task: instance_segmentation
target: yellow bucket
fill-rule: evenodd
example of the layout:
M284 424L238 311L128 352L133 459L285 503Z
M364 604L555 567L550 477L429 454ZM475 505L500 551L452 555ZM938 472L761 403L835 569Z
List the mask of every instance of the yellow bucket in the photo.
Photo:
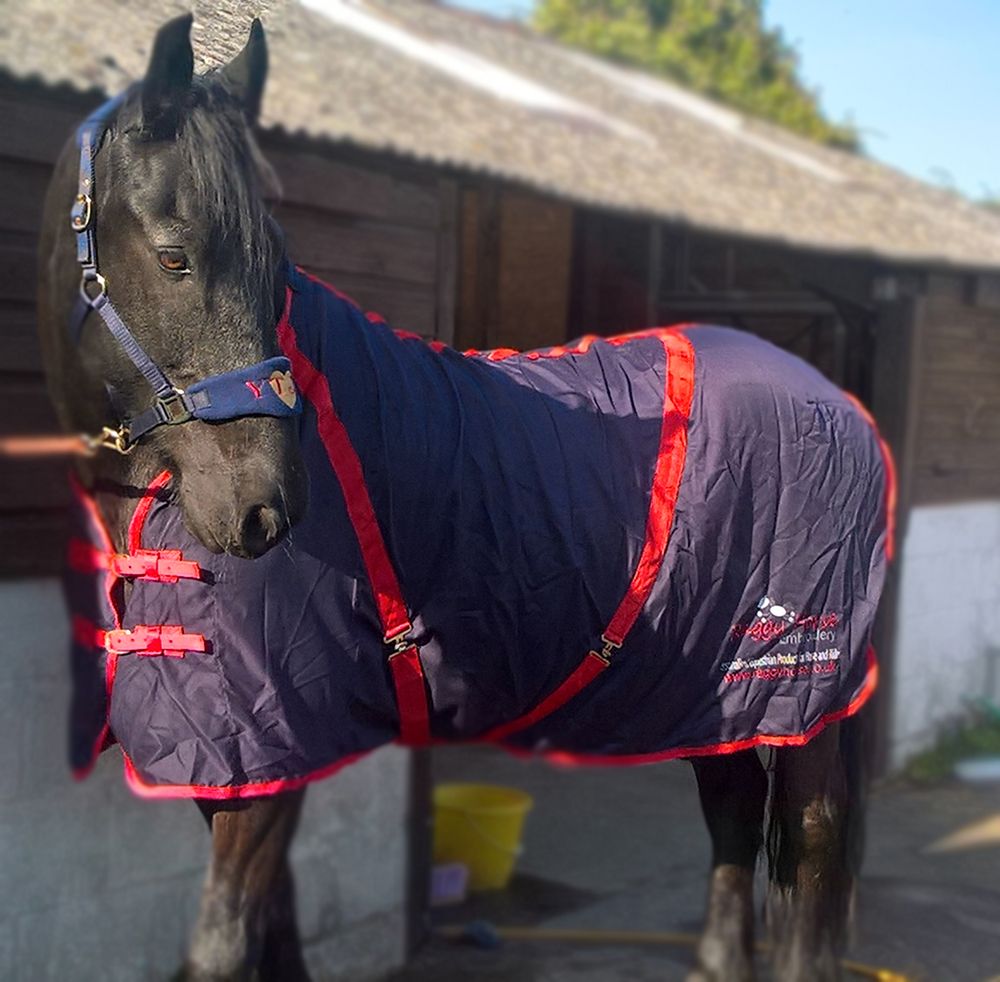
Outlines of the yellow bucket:
M457 862L466 865L469 871L469 888L474 891L500 889L508 885L515 862L521 851L521 838L524 820L533 803L532 796L522 791L502 786L454 783L435 786L434 792L434 864Z

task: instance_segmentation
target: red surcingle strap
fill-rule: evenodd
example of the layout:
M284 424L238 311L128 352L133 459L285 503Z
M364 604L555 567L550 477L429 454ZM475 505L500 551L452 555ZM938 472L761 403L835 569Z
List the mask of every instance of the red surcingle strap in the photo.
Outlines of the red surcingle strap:
M507 736L531 726L545 718L570 701L604 671L608 668L610 663L595 652L591 651L563 683L531 711L514 720L496 727L488 733L486 738L490 740L502 740Z
M400 716L401 738L405 745L426 745L430 739L429 712L423 671L417 648L414 644L409 644L389 656L389 664L392 674Z
M694 350L689 340L681 332L664 330L655 333L665 348L667 360L663 415L657 458L654 470L644 543L637 565L625 594L601 635L602 652L590 651L570 675L532 710L487 732L484 739L497 741L534 725L569 702L608 668L616 651L621 647L647 601L660 571L667 547L682 476L687 447L687 428L694 394Z

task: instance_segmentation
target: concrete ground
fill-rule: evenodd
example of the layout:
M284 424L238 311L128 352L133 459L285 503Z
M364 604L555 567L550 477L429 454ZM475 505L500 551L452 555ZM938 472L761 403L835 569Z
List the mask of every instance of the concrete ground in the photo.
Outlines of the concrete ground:
M637 768L559 770L540 763L523 763L486 748L462 748L435 751L435 780L485 781L523 788L535 797L517 877L508 892L479 896L460 908L440 908L435 914L436 924L461 924L481 917L497 924L642 931L696 931L701 918L709 854L690 768L682 762ZM871 806L868 856L859 899L857 938L849 956L872 966L890 968L920 982L982 982L1000 975L1000 818L985 843L948 852L928 852L930 844L1000 813L1000 787L951 784L928 790L889 785L874 791ZM682 980L693 956L689 948L617 948L514 941L490 951L434 939L393 982L636 982Z

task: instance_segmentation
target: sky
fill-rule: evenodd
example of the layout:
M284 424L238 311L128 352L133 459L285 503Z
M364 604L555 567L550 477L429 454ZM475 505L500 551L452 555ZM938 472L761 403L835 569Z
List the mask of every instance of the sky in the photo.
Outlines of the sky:
M810 87L819 90L824 110L837 121L849 116L860 129L866 153L922 179L954 188L974 198L1000 197L1000 0L764 0L767 26L778 26L800 54L801 75ZM450 0L459 5L503 16L528 16L534 0Z

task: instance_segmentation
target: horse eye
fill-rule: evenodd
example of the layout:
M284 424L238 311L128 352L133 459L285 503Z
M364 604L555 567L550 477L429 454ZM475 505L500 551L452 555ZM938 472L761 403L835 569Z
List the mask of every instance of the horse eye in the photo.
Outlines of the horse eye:
M189 266L188 259L184 251L179 249L163 249L158 251L158 260L161 267L165 270L172 273L190 273L191 271Z

